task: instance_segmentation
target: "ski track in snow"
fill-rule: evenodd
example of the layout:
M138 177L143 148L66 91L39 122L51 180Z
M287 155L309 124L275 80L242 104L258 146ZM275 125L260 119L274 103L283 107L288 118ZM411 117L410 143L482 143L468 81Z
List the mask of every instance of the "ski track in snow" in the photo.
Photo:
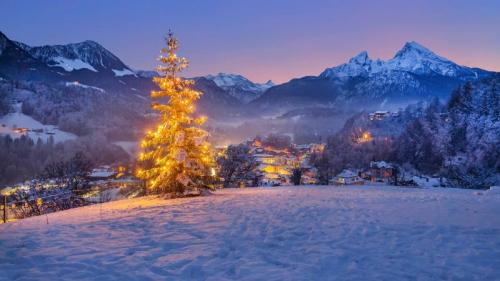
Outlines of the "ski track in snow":
M500 274L500 196L481 191L450 189L417 189L386 187L325 187L315 186L221 190L207 197L166 200L150 197L124 200L65 211L48 215L49 225L46 216L35 217L0 226L0 280L500 280Z

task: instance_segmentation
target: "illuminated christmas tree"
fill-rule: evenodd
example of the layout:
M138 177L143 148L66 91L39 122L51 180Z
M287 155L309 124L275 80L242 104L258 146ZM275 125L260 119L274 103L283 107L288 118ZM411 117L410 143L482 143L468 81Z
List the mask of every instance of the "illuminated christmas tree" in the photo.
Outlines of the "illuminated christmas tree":
M195 190L206 185L209 181L214 162L210 146L207 141L208 133L200 127L206 121L206 117L195 115L195 101L199 99L202 93L191 89L194 81L182 79L176 75L188 66L187 58L177 57L178 42L171 32L166 39L167 47L161 49L161 55L158 60L163 64L157 67L160 77L154 77L153 80L158 86L160 90L151 92L152 104L152 109L158 111L161 119L156 130L148 132L141 143L142 151L139 155L139 167L137 171L137 176L145 181L149 192L181 194L187 190Z

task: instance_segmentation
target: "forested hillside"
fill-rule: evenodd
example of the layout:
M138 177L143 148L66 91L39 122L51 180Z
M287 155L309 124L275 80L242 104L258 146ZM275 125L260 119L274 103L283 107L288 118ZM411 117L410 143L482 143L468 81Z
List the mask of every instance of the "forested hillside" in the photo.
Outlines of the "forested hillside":
M325 176L337 173L346 168L363 168L368 166L369 162L382 160L395 162L403 169L415 170L419 173L448 178L448 185L466 187L485 187L500 183L500 103L500 74L474 83L466 83L455 90L445 105L436 99L427 104L422 103L410 106L396 115L380 120L370 120L367 113L362 113L350 119L339 133L329 139L325 153L316 159L316 164ZM363 140L363 134L369 134L369 138Z

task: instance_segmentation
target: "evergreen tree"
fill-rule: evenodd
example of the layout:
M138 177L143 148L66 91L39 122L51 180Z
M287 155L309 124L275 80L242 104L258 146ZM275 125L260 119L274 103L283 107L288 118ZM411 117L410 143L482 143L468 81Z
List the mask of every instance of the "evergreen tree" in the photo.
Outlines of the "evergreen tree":
M489 91L489 107L491 108L490 113L493 117L494 121L499 121L500 119L500 92L499 92L496 84L494 80L491 87Z
M301 183L302 172L300 168L297 167L292 170L291 181L294 185L300 185Z
M458 112L467 114L471 112L473 108L472 101L472 94L473 88L471 82L466 82L464 85L453 92L448 103L448 109L454 112Z
M178 47L178 42L171 32L166 39L167 47L160 50L162 54L159 59L162 64L157 69L161 76L152 79L158 85L159 90L151 92L151 98L156 101L152 103L152 109L159 112L160 122L156 129L147 133L141 143L142 151L139 156L139 168L136 175L145 181L149 192L182 194L186 190L193 190L207 185L210 175L211 168L214 163L209 143L207 141L208 133L200 127L207 119L201 116L195 117L195 101L199 99L202 93L191 89L194 81L183 79L177 76L179 72L186 68L188 64L187 59L176 55Z
M0 116L6 115L9 111L10 109L10 105L7 99L8 94L7 94L8 92L2 89L0 89Z

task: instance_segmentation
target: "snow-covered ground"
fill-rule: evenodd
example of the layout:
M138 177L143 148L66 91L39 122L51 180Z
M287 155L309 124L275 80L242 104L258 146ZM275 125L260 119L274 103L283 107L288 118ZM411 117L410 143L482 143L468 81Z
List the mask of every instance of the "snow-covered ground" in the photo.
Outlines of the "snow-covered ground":
M19 103L14 105L15 111L4 116L0 118L0 136L8 134L13 138L17 138L22 136L24 134L26 135L35 141L39 138L46 142L52 135L55 142L62 142L68 140L75 139L77 136L71 133L59 130L58 128L52 125L45 125L32 118L31 116L26 115L21 112L21 103ZM37 132L31 131L23 133L19 133L12 130L15 128L26 128L30 130L41 130L41 132Z
M424 189L383 187L328 187L313 186L222 190L212 196L171 200L149 197L123 200L36 217L0 226L0 280L344 280L500 280L500 195L482 191L451 189Z
M69 71L77 70L82 69L88 69L94 72L97 72L97 70L89 64L85 62L80 59L71 59L59 56L53 58L54 65L50 66L55 66L62 67L64 70Z
M105 93L105 90L101 88L88 85L80 83L81 82L75 81L73 82L67 82L64 84L68 87L78 87L87 89L91 89L96 90L102 93Z
M122 70L120 70L112 69L113 73L114 71L115 76L121 77L119 76L134 75L135 77L135 73L129 69L125 68Z

